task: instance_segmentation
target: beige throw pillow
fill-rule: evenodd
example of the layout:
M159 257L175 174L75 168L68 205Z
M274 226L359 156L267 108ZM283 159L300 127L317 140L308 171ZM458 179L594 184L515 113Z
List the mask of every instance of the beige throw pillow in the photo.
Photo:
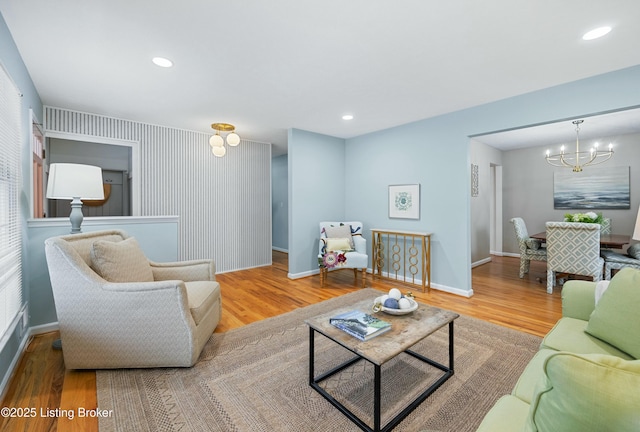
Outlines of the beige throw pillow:
M106 280L112 282L150 282L154 281L151 267L148 261L135 238L131 237L125 240L117 242L101 240L94 242L91 251L92 266L99 275Z
M351 242L350 244L351 238L328 238L324 239L326 246L327 251L352 251Z
M349 241L350 249L354 249L354 244L352 238L351 229L351 225L341 225L337 226L329 226L325 228L327 238L347 238Z

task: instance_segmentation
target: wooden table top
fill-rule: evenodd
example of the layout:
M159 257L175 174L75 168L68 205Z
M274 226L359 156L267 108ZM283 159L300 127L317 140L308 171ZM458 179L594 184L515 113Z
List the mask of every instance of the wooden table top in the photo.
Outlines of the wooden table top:
M632 238L628 235L610 234L600 234L600 243L601 247L606 248L622 249L624 245L629 244ZM546 231L531 235L530 237L536 239L546 242Z
M306 320L304 321L313 329L377 365L381 365L459 317L457 313L427 305L418 302L418 309L406 315L391 315L381 312L373 313L372 308L375 298L371 298ZM359 310L391 323L392 329L367 341L362 341L330 324L330 318L351 310Z

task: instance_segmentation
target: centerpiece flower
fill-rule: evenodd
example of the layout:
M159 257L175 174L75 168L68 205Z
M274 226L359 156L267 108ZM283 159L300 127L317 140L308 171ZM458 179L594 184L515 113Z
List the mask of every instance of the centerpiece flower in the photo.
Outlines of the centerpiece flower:
M596 223L602 224L604 221L602 214L597 214L594 212L588 212L586 213L578 213L572 214L568 213L564 215L564 221L567 222Z

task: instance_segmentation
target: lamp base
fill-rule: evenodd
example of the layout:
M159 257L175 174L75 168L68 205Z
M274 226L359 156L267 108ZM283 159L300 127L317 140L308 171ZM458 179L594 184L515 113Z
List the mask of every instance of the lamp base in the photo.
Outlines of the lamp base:
M71 207L70 220L72 229L71 230L71 234L82 233L81 226L83 219L82 207L83 203L79 197L74 197L71 202Z

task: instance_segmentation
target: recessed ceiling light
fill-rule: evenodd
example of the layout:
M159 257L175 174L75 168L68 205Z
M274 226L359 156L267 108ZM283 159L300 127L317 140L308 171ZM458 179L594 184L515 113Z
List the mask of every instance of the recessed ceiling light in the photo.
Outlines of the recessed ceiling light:
M592 30L584 34L582 38L584 40L591 40L599 38L607 34L611 31L611 27L607 26L603 26Z
M350 114L346 114L342 116L342 119L345 120L351 120L355 117L354 116Z
M171 60L161 57L154 57L152 60L154 64L161 67L168 68L173 66L173 62Z

